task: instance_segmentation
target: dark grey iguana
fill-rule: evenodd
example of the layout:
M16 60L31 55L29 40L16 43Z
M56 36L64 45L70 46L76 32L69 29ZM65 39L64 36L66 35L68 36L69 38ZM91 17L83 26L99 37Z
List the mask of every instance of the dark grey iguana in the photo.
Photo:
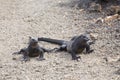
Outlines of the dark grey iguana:
M86 53L90 53L94 51L92 50L90 50L90 46L92 43L93 42L89 43L88 41L89 41L88 37L84 35L79 35L81 36L76 36L74 37L69 41L60 40L47 38L44 37L38 38L38 41L43 41L52 43L60 45L60 47L58 48L53 48L57 51L66 51L70 53L72 57L72 60L77 60L81 57L80 56L76 56L76 54L83 52L84 49L86 49Z
M23 54L23 61L28 61L29 59L29 57L38 57L39 56L38 60L40 61L45 60L44 55L45 52L49 52L51 51L39 46L38 44L38 40L34 39L30 37L29 44L27 48L24 48L22 49L18 52L12 53L15 54Z

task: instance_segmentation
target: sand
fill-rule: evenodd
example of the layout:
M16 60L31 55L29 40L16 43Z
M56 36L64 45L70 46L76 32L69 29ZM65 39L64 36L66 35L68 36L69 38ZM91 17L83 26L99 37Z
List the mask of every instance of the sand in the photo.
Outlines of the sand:
M88 14L87 12L80 9L80 10L75 9L74 5L75 6L78 0L24 0L0 0L0 80L120 80L120 74L118 74L118 69L120 69L120 61L118 61L120 57L120 40L119 33L120 35L119 28L120 22L118 21L113 22L113 29L112 26L105 26L107 27L102 26L94 25L94 19L95 19L102 15L98 13L94 13ZM69 40L74 36L80 35L81 34L85 32L87 30L91 30L92 34L98 35L96 43L91 47L94 49L94 52L90 54L80 54L81 58L82 59L78 62L73 60L71 60L71 55L66 52L50 53L45 53L45 59L47 60L41 61L37 61L36 58L32 58L27 62L23 62L21 61L22 55L13 55L11 54L17 51L18 51L22 48L27 47L28 43L29 36L36 37L34 38L41 37L46 37L60 39ZM43 47L51 49L57 46L52 44L47 43L39 42L40 46ZM116 33L115 30L115 29L119 30ZM117 38L113 37L117 34ZM13 60L14 57L17 60ZM113 30L112 34L111 35L111 31Z

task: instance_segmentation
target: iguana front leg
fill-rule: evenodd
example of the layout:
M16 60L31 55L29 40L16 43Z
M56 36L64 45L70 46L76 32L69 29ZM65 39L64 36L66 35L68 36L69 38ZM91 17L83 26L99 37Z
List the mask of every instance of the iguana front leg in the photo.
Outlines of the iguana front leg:
M77 60L78 62L78 59L82 58L80 56L76 56L76 53L72 51L71 53L72 59L73 60Z
M24 51L23 53L22 51L23 57L22 61L26 61L24 62L29 61L30 61L30 59L28 55L30 53L28 51Z
M21 49L20 51L16 52L15 52L11 55L19 54L23 54L23 52L27 49L25 48Z
M45 60L44 55L44 51L41 49L40 48L38 52L39 54L39 58L36 60L40 61Z
M86 53L90 53L94 51L92 48L90 51L90 45L88 43L86 46Z

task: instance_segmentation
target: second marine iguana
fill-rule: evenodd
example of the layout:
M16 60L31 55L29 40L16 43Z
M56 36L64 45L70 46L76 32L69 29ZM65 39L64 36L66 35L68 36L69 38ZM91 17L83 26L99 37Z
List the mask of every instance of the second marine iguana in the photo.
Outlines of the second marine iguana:
M30 37L29 42L29 44L27 48L24 48L17 52L13 53L14 54L23 54L23 61L28 61L29 59L29 57L38 57L39 56L38 60L40 61L45 60L44 55L45 52L49 52L52 50L48 50L44 48L39 46L38 42L39 41L35 39Z
M90 49L90 44L91 46L92 42L91 43L87 42L89 41L88 37L84 35L79 35L81 36L76 36L74 37L69 41L60 40L47 38L44 37L38 38L38 41L42 41L49 42L51 43L60 45L60 47L58 48L53 48L57 51L66 51L70 53L72 57L72 60L76 60L79 61L77 60L81 57L80 56L76 56L76 54L83 52L84 49L86 49L86 53L90 53L94 51L93 49Z

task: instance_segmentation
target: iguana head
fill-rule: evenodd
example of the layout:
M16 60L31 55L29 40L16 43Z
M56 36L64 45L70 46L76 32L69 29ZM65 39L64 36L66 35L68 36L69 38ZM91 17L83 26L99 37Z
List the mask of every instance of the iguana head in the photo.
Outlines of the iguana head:
M29 37L29 45L33 47L37 46L38 44L38 40L32 37Z
M84 35L81 35L77 37L75 42L79 42L77 43L81 45L86 45L89 40L89 38L88 37Z
M80 35L79 38L80 39L84 42L86 42L90 40L87 36L83 35Z

